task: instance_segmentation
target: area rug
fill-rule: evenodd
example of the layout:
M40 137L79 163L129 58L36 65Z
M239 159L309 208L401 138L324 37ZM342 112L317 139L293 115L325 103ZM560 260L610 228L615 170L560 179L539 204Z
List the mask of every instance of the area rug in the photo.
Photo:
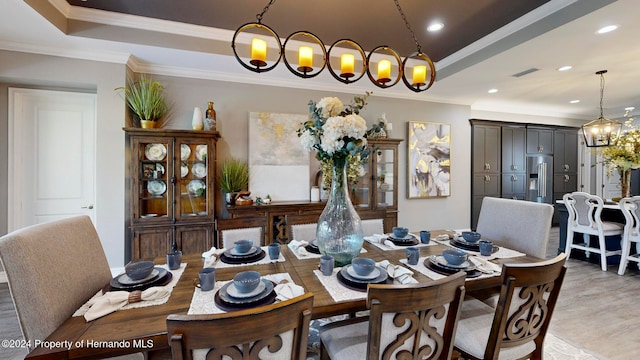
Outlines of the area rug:
M544 359L547 360L603 360L579 348L570 344L554 335L551 333L547 333L544 344ZM319 360L319 327L323 324L337 320L342 317L335 317L331 319L324 319L314 320L310 327L308 345L307 360Z

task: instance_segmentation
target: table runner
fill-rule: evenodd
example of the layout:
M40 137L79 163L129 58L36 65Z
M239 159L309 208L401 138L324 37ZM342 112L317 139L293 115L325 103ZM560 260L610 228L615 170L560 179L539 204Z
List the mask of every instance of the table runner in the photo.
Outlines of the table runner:
M188 263L181 263L180 267L175 270L169 270L166 264L162 265L156 265L155 267L163 268L172 273L172 280L168 283L169 284L162 286L171 292L181 277ZM129 303L116 311L138 308L163 304L167 302L171 295L164 298L156 300L145 300L133 303ZM87 312L90 307L88 304L93 303L94 300L102 295L102 290L99 290L95 295L84 304L72 315L73 317L82 316Z
M232 264L226 263L215 257L206 257L204 263L204 267L214 267L219 268L234 267L249 266L263 264L269 264L275 262L285 262L286 260L282 252L280 254L278 260L270 260L268 253L268 246L264 246L260 248L266 253L264 258L258 261L250 263L236 264ZM227 249L222 249L216 250L213 253L217 255L224 253Z
M194 291L189 309L187 314L214 314L227 312L215 306L215 294L226 284L233 280L226 281L216 281L215 285L213 290L203 292L200 288L194 287ZM277 284L286 279L290 283L295 284L288 273L278 273L276 274L265 275L261 278L270 280Z
M446 277L446 276L433 271L427 268L424 264L424 262L427 257L420 257L417 265L412 265L408 264L406 259L401 259L400 262L405 265L412 269L416 270L433 280L438 280ZM499 272L494 272L496 273L488 274L484 273L478 277L472 278L468 278L465 280L472 281L478 279L488 278L491 277L499 276L502 274Z

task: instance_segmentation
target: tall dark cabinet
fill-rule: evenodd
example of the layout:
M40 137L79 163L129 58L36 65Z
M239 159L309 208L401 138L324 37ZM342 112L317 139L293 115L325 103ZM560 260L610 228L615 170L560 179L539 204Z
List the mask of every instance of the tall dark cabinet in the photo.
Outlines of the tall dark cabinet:
M487 196L524 200L528 187L527 155L538 154L552 155L554 159L553 176L553 186L554 200L562 198L565 193L578 190L577 178L578 174L578 128L547 126L532 124L471 119L472 139L471 200L471 228L475 230L483 198ZM555 217L553 223L558 223Z
M526 187L525 189L526 177L526 156L525 151L527 135L527 131L525 126L510 126L506 125L502 127L502 146L501 150L502 160L502 197L523 200L525 197Z
M482 201L485 196L496 197L501 197L501 140L502 136L501 127L502 126L482 123L477 123L471 120L472 126L472 197L471 201L472 213L472 228L476 227Z

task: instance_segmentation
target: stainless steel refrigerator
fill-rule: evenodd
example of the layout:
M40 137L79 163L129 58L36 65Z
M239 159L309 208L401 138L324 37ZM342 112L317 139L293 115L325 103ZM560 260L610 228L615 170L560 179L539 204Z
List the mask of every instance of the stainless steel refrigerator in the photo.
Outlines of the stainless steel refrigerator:
M553 157L550 155L527 155L527 187L526 200L536 202L553 204L553 190L552 186L553 176Z

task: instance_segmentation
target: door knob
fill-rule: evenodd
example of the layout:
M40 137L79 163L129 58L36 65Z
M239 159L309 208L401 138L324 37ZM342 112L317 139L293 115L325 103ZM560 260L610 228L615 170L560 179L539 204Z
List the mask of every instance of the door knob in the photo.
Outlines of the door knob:
M80 208L87 209L93 209L94 207L92 204L87 206L83 206Z

